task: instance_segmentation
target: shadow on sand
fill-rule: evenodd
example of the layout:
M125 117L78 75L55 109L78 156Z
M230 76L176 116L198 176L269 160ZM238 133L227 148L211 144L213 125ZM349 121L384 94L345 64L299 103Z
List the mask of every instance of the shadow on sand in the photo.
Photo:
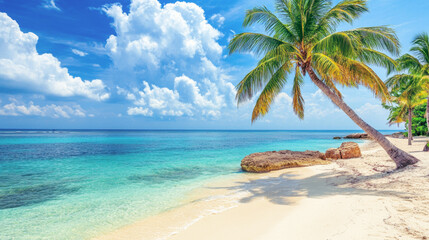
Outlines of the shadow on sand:
M388 175L398 173L398 171L390 172L377 173L369 176L352 175L341 173L324 173L318 174L302 179L296 179L297 175L285 173L277 177L270 177L246 181L236 182L234 186L228 187L216 187L212 189L225 189L237 192L249 192L248 196L239 199L241 203L247 203L260 198L264 198L275 204L286 205L293 204L292 197L301 197L318 198L335 195L371 195L375 196L380 195L389 195L402 198L406 198L407 192L371 190L340 186L342 184L346 182L357 183L357 182L364 183L369 180L382 178Z

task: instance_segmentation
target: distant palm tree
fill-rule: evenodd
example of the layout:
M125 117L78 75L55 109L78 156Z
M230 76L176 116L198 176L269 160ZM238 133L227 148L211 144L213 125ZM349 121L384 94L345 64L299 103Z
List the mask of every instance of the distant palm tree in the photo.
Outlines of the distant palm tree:
M418 78L414 80L420 82L418 83L424 85L423 91L425 91L427 95L426 112L426 119L428 130L429 128L429 35L426 33L418 34L412 42L413 46L410 51L416 56L408 54L403 55L397 60L398 64L398 71L407 71L407 74L404 74L396 79L392 79L390 85L393 86L400 84L402 80L407 81L413 74L413 78Z
M237 92L236 99L239 104L252 98L255 93L261 92L253 111L252 122L266 114L270 110L270 105L286 84L289 76L293 76L292 94L293 98L293 110L301 120L304 116L304 100L300 90L304 82L303 77L308 73L313 83L355 122L359 126L384 148L398 168L417 163L418 159L396 147L383 135L364 121L343 101L342 96L336 85L351 87L365 86L371 90L384 101L388 97L389 93L384 83L367 64L372 64L385 67L391 72L396 66L396 62L380 50L385 50L392 54L398 54L400 44L393 30L387 27L367 27L338 32L334 31L340 23L351 23L363 13L368 11L366 0L344 0L333 7L331 0L276 0L275 6L277 15L265 7L258 7L247 11L243 25L249 26L255 23L264 24L267 35L258 33L243 33L235 35L229 44L230 54L237 52L251 52L264 55L255 68L249 72L237 86Z
M412 145L412 117L414 108L425 103L427 94L422 83L421 77L413 75L405 74L400 74L394 76L386 81L386 86L395 86L392 90L392 96L391 98L392 102L398 105L395 107L390 107L391 112L388 119L390 124L406 122L408 119L408 145Z

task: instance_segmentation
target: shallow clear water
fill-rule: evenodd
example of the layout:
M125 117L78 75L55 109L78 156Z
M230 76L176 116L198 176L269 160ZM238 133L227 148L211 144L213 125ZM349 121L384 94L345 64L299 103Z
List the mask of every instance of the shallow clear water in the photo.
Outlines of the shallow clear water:
M147 217L178 206L187 193L216 177L240 174L240 162L243 157L253 152L290 149L299 151L308 149L324 151L328 148L340 146L341 140L332 140L333 136L343 136L356 131L55 131L0 131L0 239L87 239Z

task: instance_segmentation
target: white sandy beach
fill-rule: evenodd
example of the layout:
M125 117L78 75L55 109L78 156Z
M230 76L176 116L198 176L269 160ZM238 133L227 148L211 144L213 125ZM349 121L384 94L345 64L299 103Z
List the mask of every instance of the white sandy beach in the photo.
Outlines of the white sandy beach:
M428 138L415 138L413 146L408 146L406 139L390 139L394 144L416 156L421 160L418 164L398 171L388 172L394 169L394 164L383 150L377 144L370 142L362 147L363 158L347 160L340 160L328 165L284 170L263 174L244 174L238 177L213 183L189 197L193 199L192 203L109 233L96 239L199 239L233 240L242 239L312 239L429 239L429 153L422 152L423 147Z

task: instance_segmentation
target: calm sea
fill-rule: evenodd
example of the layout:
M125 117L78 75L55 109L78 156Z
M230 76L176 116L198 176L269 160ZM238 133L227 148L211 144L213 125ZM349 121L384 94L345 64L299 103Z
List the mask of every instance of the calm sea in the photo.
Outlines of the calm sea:
M308 149L324 151L328 148L340 146L341 140L333 140L333 136L343 136L357 131L76 131L30 131L0 130L0 239L87 239L167 210L176 207L186 194L212 179L241 173L240 162L243 157L253 152L290 149L299 151Z

